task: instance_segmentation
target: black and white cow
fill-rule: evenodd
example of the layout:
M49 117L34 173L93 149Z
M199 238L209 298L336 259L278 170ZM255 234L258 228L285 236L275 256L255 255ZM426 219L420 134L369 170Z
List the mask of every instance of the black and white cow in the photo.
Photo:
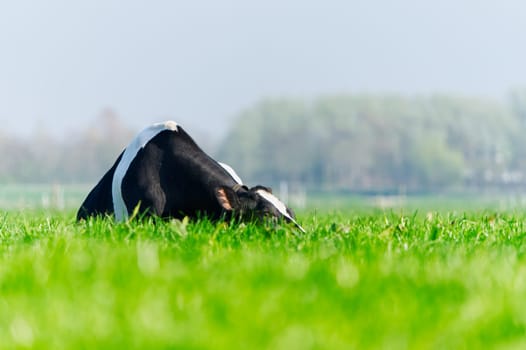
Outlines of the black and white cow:
M92 216L114 214L117 221L125 221L138 205L141 213L163 217L181 218L185 216L194 217L204 214L214 219L222 217L230 218L234 216L242 218L269 217L282 218L295 224L299 229L303 230L295 220L294 213L274 195L269 188L261 186L250 188L242 184L241 179L230 166L216 161L207 155L181 127L172 121L151 125L138 134L119 156L114 164L90 192L78 211L77 218L79 220Z

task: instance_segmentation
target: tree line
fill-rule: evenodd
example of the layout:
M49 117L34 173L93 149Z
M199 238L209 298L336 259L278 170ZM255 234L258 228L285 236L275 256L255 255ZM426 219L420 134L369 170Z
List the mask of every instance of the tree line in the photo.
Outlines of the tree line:
M128 128L116 114L110 110L106 110L87 128L80 130L73 130L64 138L60 140L45 133L37 133L28 140L8 135L0 132L0 152L4 155L0 167L0 184L19 183L72 183L76 184L91 183L100 179L104 173L113 163L123 149L129 142L135 133L132 129Z
M419 191L461 188L512 187L526 185L526 141L523 136L526 129L526 91L514 91L506 101L468 97L448 96L339 95L307 99L281 98L264 100L241 112L233 122L228 133L211 154L217 158L232 165L248 184L260 183L276 185L283 181L302 184L308 188L322 190L371 191ZM130 129L113 113L107 111L91 127L78 131L66 139L58 141L47 135L35 135L30 142L0 133L0 150L4 156L0 166L0 183L91 183L99 179L134 135L136 131Z
M240 171L248 180L275 184L282 180L303 183L309 188L329 190L372 191L435 191L450 189L522 186L526 181L526 93L516 90L505 103L486 99L449 96L408 97L359 95L322 97L314 100L296 99L277 99L263 101L240 114L218 151L219 156Z

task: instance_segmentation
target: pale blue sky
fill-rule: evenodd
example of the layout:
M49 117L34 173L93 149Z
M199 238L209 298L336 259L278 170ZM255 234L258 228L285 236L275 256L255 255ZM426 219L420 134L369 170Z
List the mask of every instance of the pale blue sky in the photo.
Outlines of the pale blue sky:
M456 93L504 98L509 88L526 86L526 2L519 0L383 0L289 0L249 1L245 0L173 1L96 0L84 1L51 0L41 1L17 0L0 2L0 120L3 132L26 133L38 125L56 133L86 125L106 107L111 107L132 126L137 129L157 120L173 119L190 130L220 135L225 129L224 124L242 110L264 97L325 95L335 93L379 93L426 94L435 92Z

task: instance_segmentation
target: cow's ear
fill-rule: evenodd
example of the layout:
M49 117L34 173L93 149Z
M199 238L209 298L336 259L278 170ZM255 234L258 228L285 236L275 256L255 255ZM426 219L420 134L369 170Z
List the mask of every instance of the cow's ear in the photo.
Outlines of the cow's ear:
M227 211L231 211L239 208L239 198L235 192L231 187L219 187L215 189L215 194L218 201L222 208Z

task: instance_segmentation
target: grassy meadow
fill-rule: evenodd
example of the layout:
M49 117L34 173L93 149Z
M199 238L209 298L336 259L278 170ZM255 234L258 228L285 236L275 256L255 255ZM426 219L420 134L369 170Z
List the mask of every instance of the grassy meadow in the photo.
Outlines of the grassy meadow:
M161 221L150 219L117 224L107 218L75 223L73 210L12 209L0 212L0 348L99 349L163 348L204 349L466 349L480 348L519 349L526 347L526 213L521 210L483 209L476 205L473 210L431 210L436 201L407 203L406 209L379 209L355 206L334 205L338 210L306 209L297 215L308 233L302 233L286 225L268 225L213 223L206 221Z

